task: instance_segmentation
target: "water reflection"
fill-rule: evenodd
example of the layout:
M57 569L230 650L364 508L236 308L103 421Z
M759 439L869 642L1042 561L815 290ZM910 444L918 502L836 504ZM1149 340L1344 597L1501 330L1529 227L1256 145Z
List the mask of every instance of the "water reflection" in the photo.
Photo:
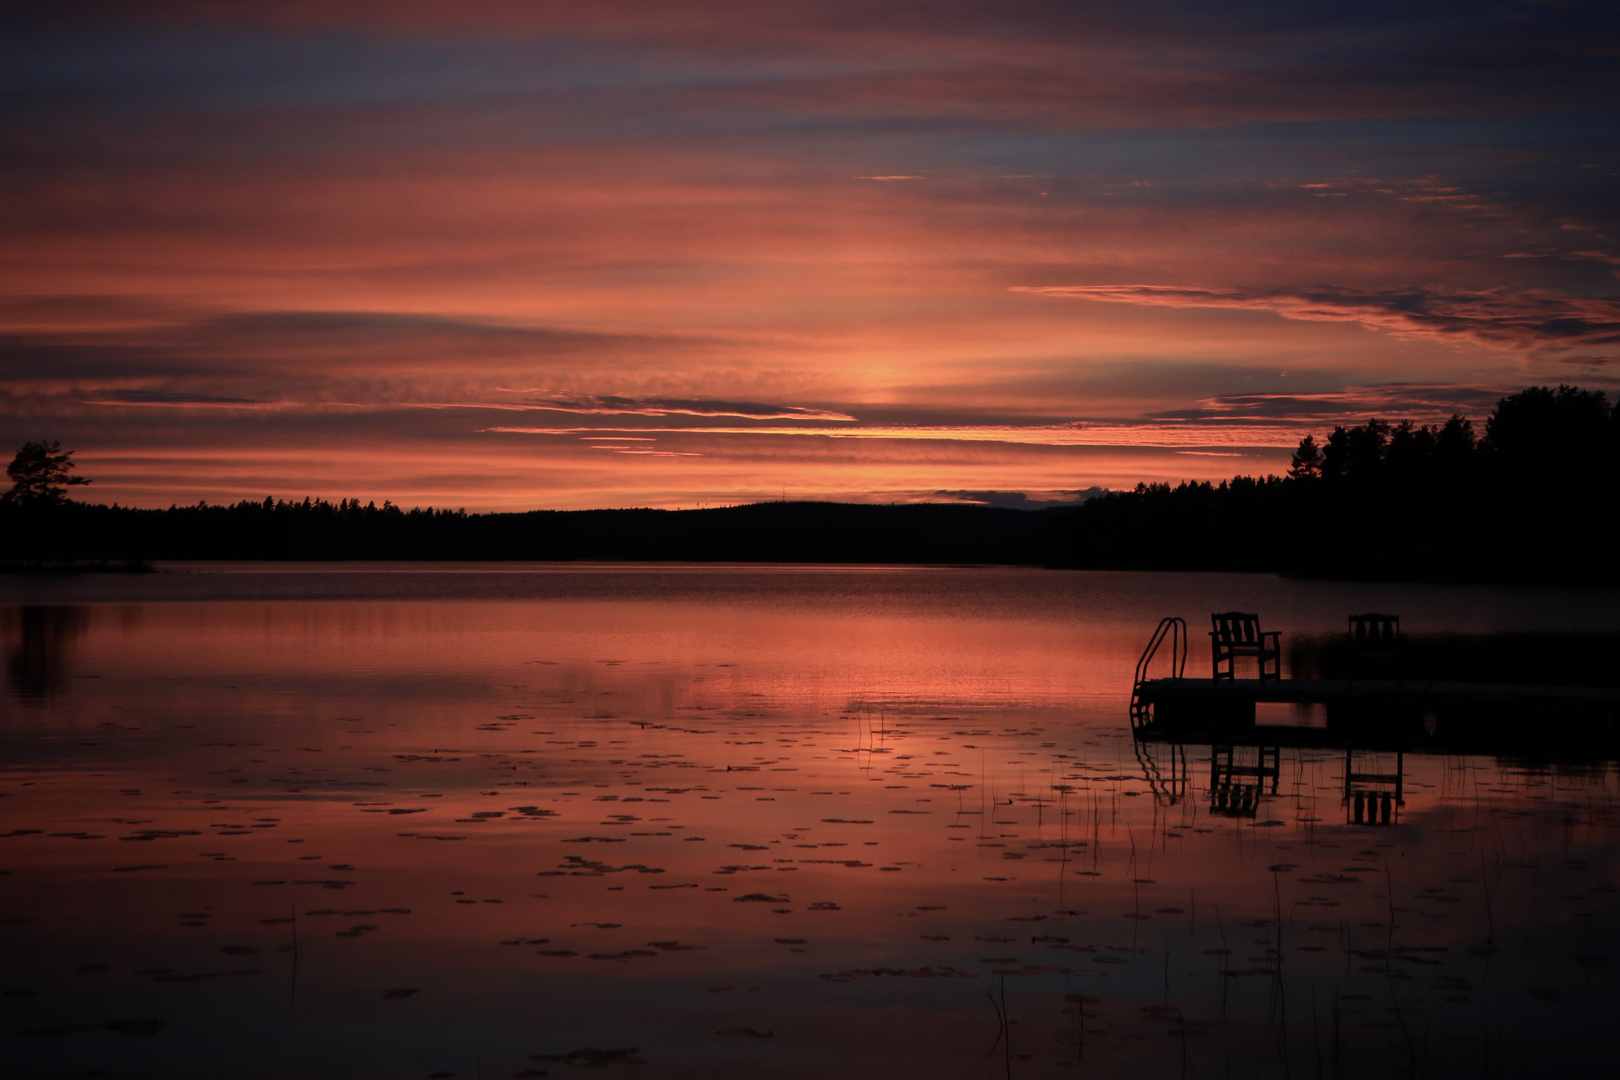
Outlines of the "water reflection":
M1134 661L1167 597L1206 591L1219 611L1263 586L1299 630L1336 630L1346 610L1415 609L1407 600L1298 583L1014 574L894 576L859 572L701 587L630 580L507 599L197 601L88 607L71 639L74 675L24 704L19 681L0 705L0 989L7 995L0 1058L18 1076L525 1077L592 1066L652 1077L866 1077L1607 1075L1620 919L1620 776L1606 755L1582 749L1548 760L1393 743L1340 746L1279 740L1137 743L1126 720ZM1538 595L1518 591L1458 601L1521 626Z
M1233 817L1252 817L1256 815L1262 797L1277 795L1280 773L1277 748L1224 746L1213 749L1211 756L1211 808L1213 813Z
M1344 761L1344 799L1349 822L1353 824L1388 825L1397 823L1403 805L1404 753L1398 750L1391 756L1347 748ZM1393 768L1379 759L1393 756Z
M68 676L71 651L88 626L88 610L81 606L26 606L19 608L1 609L6 640L8 688L25 702L41 702L53 696L63 687Z
M1232 818L1256 818L1266 800L1279 797L1282 777L1282 748L1259 743L1250 745L1215 744L1191 748L1195 760L1204 753L1208 758L1208 779L1202 793L1211 815ZM1345 749L1342 768L1342 803L1347 824L1375 826L1397 824L1405 801L1402 793L1405 780L1404 752L1398 751L1388 755L1356 749ZM1158 804L1171 808L1188 795L1188 746L1179 743L1159 744L1143 741L1136 747L1144 776Z

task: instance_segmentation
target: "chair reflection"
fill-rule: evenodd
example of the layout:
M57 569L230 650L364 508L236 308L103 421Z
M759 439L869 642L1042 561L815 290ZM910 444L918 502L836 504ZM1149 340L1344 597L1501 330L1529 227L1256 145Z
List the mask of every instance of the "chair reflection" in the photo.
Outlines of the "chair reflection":
M1280 747L1213 745L1211 749L1209 792L1211 813L1228 817L1255 817L1262 799L1277 794L1280 780Z
M1209 775L1205 792L1211 814L1229 818L1256 818L1263 803L1279 794L1281 773L1280 746L1258 744L1225 743L1209 745ZM1404 751L1345 749L1342 796L1346 824L1369 826L1399 825L1404 801ZM1188 763L1188 744L1139 741L1135 745L1136 755L1157 804L1167 807L1180 804L1188 795L1191 775Z
M1400 751L1394 751L1394 772L1379 768L1385 755L1370 751L1347 749L1345 753L1343 802L1348 824L1389 825L1398 823L1400 808L1404 806L1404 754Z

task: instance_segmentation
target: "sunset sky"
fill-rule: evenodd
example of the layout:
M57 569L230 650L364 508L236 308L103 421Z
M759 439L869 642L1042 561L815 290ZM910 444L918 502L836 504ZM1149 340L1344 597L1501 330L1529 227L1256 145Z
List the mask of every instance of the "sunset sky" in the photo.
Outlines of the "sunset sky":
M7 4L0 37L0 440L61 439L96 484L77 495L143 506L309 496L486 509L712 505L768 499L1064 501L1089 488L1282 471L1299 436L1368 417L1482 420L1498 397L1533 383L1620 388L1620 15L1613 3L876 2L299 0L79 3Z

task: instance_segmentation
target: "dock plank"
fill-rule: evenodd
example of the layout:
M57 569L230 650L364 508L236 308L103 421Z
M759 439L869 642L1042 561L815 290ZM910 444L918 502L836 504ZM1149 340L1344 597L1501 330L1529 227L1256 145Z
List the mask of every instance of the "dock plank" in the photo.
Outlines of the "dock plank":
M1141 701L1156 704L1169 700L1190 704L1201 701L1215 708L1240 703L1291 703L1298 704L1394 701L1407 702L1415 706L1477 704L1506 705L1523 708L1567 705L1603 707L1620 704L1620 687L1477 683L1430 680L1344 680L1298 679L1267 680L1249 679L1224 680L1187 678L1146 680L1137 686Z

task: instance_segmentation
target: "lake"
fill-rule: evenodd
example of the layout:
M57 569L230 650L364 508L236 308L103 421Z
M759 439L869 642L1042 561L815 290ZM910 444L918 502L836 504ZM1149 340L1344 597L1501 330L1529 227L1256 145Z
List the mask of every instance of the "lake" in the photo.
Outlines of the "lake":
M591 1067L630 1077L1609 1076L1620 935L1615 762L1592 756L1351 755L1339 750L1137 746L1127 717L1134 665L1160 616L1183 615L1201 640L1209 611L1254 610L1288 642L1342 633L1351 611L1398 611L1407 633L1620 633L1620 595L1601 591L1289 581L1267 576L872 567L188 564L153 574L0 579L7 687L0 699L0 1077L563 1077ZM1195 643L1190 670L1207 670L1208 647Z

